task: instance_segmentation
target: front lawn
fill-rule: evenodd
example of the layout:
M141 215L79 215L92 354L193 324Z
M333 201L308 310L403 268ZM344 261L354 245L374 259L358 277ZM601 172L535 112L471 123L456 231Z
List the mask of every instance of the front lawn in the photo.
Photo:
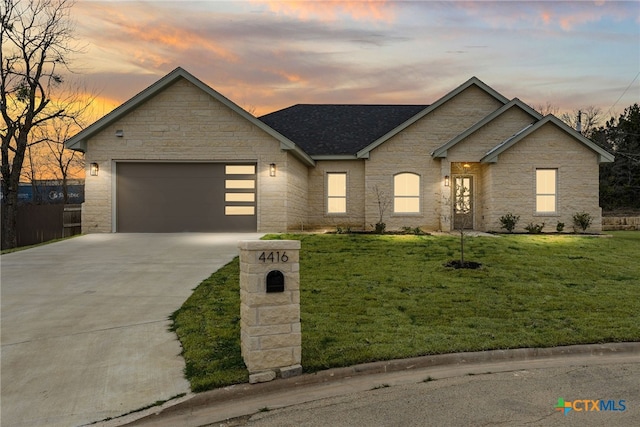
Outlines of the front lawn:
M612 232L613 238L588 237L571 235L505 235L498 237L466 237L465 259L480 262L484 265L480 270L456 270L444 267L442 263L458 257L459 238L450 236L302 235L271 235L266 238L302 240L300 267L301 285L302 364L306 372L372 361L451 352L609 342L640 341L640 232ZM182 344L187 376L195 392L249 380L240 351L238 262L237 258L201 284L173 317L175 330Z

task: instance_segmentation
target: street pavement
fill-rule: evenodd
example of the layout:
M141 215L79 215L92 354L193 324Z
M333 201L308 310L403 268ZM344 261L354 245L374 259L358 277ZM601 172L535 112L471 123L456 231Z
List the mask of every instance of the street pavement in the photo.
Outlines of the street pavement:
M184 364L179 343L174 333L168 331L170 315L181 306L200 282L229 261L238 253L237 240L260 238L260 234L222 234L185 233L181 234L90 234L1 256L1 423L2 427L25 426L75 426L118 416L190 391L189 383L183 376Z
M384 426L619 426L640 426L640 364L615 363L610 365L570 366L551 368L528 368L505 372L462 376L374 389L259 413L239 425L262 427L306 426L310 427L339 426L359 427ZM567 401L582 400L614 400L616 409L623 409L619 402L623 399L624 411L592 411L594 405L579 403L575 409L566 414L555 409L559 397Z
M128 426L181 427L212 426L368 426L486 426L491 425L526 426L640 426L640 343L614 344L558 347L551 349L520 349L443 355L368 364L330 370L267 383L238 385L203 393L157 408L100 424L100 427ZM559 398L576 406L566 414L556 408ZM593 411L593 404L577 401L605 401L607 411Z

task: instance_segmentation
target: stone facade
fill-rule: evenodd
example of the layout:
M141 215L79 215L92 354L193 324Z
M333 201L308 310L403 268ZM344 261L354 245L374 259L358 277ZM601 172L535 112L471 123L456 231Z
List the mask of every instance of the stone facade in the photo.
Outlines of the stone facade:
M242 241L238 244L240 249L241 341L242 355L250 375L250 382L261 382L271 380L283 371L287 377L301 371L300 279L299 274L299 259L300 241L270 240L272 241ZM267 292L267 274L272 271L280 271L284 276L284 290L280 292Z
M343 160L341 161L318 161L315 168L310 169L308 175L309 188L308 228L314 230L334 230L338 227L349 228L356 230L361 230L366 228L364 212L364 204L366 195L365 186L365 160ZM347 173L347 212L343 214L327 214L327 173Z
M545 223L545 231L554 231L558 222L565 222L565 231L571 231L572 217L576 212L588 212L594 220L590 230L596 232L603 228L598 199L598 170L600 161L611 161L610 155L600 152L581 136L553 122L540 119L540 115L516 99L510 102L474 78L437 102L426 113L379 144L368 147L366 155L322 155L315 160L283 146L282 137L235 106L200 86L185 73L160 90L145 98L133 109L91 132L85 151L86 164L99 163L100 176L87 176L83 209L83 232L117 232L115 198L117 192L115 174L119 162L141 161L158 162L248 162L257 164L256 200L257 232L280 232L304 230L369 229L380 220L379 201L389 202L381 218L389 231L406 227L448 231L453 229L453 183L456 176L467 175L473 178L473 229L500 232L499 217L509 212L520 216L519 232L529 223ZM393 212L394 176L400 173L411 173L420 177L419 212L410 214ZM542 215L535 211L535 176L537 168L557 168L557 208L555 213ZM327 173L340 172L347 174L346 214L327 213ZM534 124L535 130L508 147L496 158L482 161L487 154ZM276 177L270 176L268 166L273 163L277 168ZM451 185L444 185L447 176Z
M602 231L602 216L599 204L599 180L597 156L569 135L551 124L547 124L534 133L527 137L500 155L498 162L490 166L489 172L492 185L486 189L487 207L484 211L486 230L500 231L499 217L509 212L520 216L520 220L515 231L523 231L527 224L545 224L544 232L555 232L557 223L562 221L565 225L565 231L572 231L573 215L579 212L588 212L594 220L588 231L597 232ZM557 168L557 212L553 214L536 214L536 181L535 176L537 168Z
M378 201L374 190L376 186L389 198L393 198L393 178L396 173L411 172L420 176L421 184L421 212L417 214L394 214L391 206L383 217L388 229L399 229L405 226L414 227L418 226L425 230L450 230L450 188L444 186L444 176L452 174L441 163L448 163L448 159L434 159L430 154L437 148L446 143L493 111L502 106L500 102L477 87L470 87L423 118L372 151L369 160L365 162L366 192L365 223L374 225L379 219Z
M257 163L257 197L258 231L285 231L296 226L304 217L307 208L306 195L306 167L291 154L280 149L280 142L186 80L182 78L91 138L85 156L87 167L95 161L100 167L99 176L91 176L87 173L83 211L83 232L116 232L114 199L115 191L115 170L119 161L188 162L212 162L243 161ZM279 170L276 177L269 177L269 166L273 162ZM115 137L116 130L123 130L124 137Z

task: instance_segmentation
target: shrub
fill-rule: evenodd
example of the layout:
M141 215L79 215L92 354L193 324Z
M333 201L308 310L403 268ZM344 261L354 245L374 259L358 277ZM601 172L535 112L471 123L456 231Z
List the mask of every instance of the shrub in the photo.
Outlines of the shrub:
M583 232L587 230L591 224L593 220L593 219L589 213L585 212L579 212L575 214L574 213L573 219L574 227L576 228L580 228Z
M515 216L511 213L510 212L499 218L499 219L501 223L501 228L503 228L507 230L507 231L511 233L514 229L516 225L520 218L520 216Z
M540 224L536 224L530 223L524 228L531 234L540 234L545 224L544 223Z
M562 222L558 222L556 227L556 231L558 232L562 232L564 229L565 224Z
M384 234L386 227L386 223L382 222L379 222L375 224L375 233L378 234Z

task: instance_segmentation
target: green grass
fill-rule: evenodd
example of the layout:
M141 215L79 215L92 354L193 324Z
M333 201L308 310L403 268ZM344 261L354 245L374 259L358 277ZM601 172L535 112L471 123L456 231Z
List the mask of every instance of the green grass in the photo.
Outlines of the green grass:
M301 283L302 364L306 372L372 361L451 352L640 340L640 232L613 232L613 238L553 235L507 235L499 237L466 237L465 259L482 262L481 270L455 270L444 267L442 263L458 257L459 238L446 236L300 235L266 236L273 239L297 239L302 241L300 267ZM236 259L206 280L173 316L174 327L183 345L187 376L195 392L248 380L240 352L238 263Z
M17 248L4 249L0 251L0 255L16 252L37 247L46 245L74 238L80 236L80 234L76 234L78 235L49 240L48 241L31 245L25 246L15 247Z

